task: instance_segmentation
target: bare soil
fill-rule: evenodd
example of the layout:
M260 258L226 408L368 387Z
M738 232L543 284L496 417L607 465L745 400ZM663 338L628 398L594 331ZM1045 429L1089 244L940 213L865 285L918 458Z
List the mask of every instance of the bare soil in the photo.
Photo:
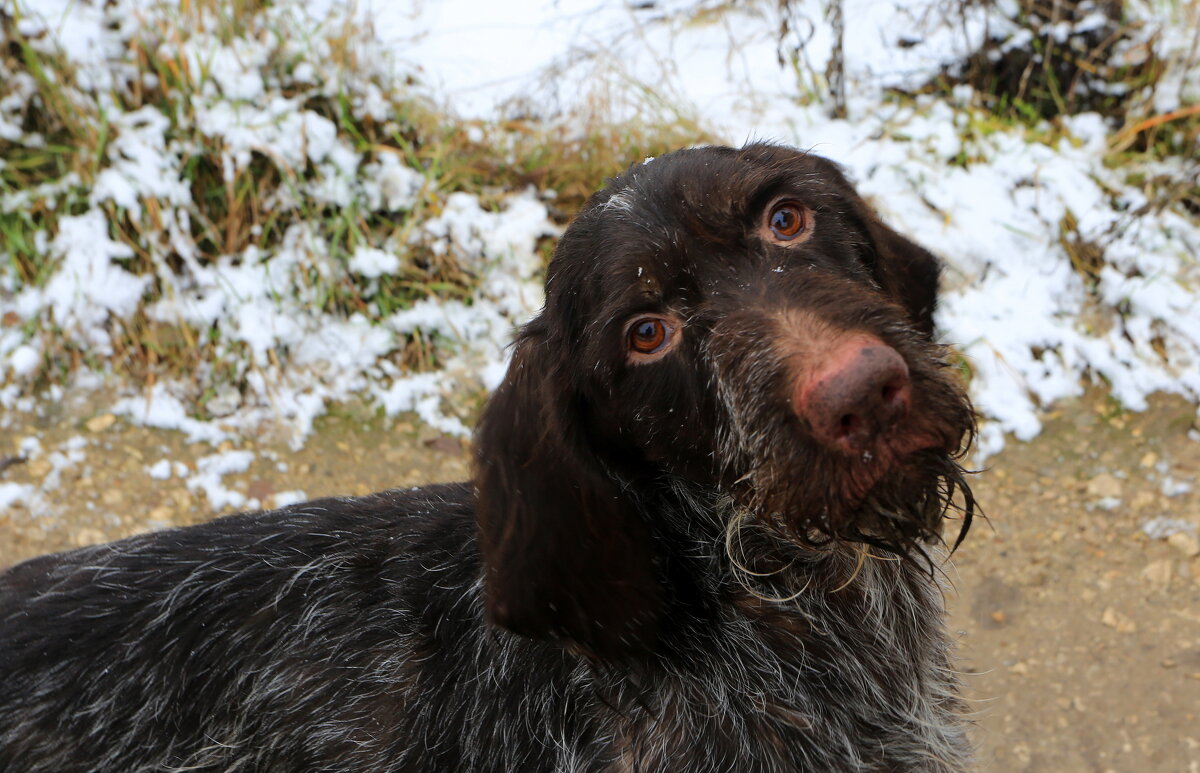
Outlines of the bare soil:
M1196 407L1178 399L1157 398L1146 413L1118 411L1104 395L1095 391L1049 415L1044 433L1031 443L1012 443L975 478L973 488L986 513L946 568L955 589L948 599L968 696L974 707L980 771L1200 773L1200 555L1195 536L1200 524L1200 442L1195 442ZM134 427L96 410L97 401L42 407L43 416L11 417L0 433L0 481L42 485L58 476L34 504L0 510L0 568L36 555L207 519L214 515L201 492L188 489L185 478L153 479L146 468L164 458L194 466L214 448L185 442L178 433ZM349 409L321 421L303 451L260 439L225 445L257 451L258 459L247 472L225 477L225 486L271 505L275 494L300 489L309 497L366 493L384 488L466 478L465 448L458 440L430 435L413 421L390 422ZM1159 517L1180 519L1193 529L1169 539L1148 536L1142 525ZM36 437L44 453L21 461L21 441ZM83 459L62 464L72 439Z

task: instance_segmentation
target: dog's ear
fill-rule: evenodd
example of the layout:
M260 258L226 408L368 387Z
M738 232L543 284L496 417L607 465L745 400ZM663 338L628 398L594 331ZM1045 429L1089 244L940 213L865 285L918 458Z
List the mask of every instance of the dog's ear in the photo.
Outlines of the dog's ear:
M908 310L917 328L932 338L941 267L941 262L926 249L887 226L869 206L864 203L867 214L865 220L868 233L873 243L876 257L874 269L877 279L886 291Z
M609 475L591 442L586 420L587 404L571 386L576 376L569 361L555 354L534 323L521 335L505 380L485 408L475 435L474 475L480 544L485 573L486 611L492 623L520 634L562 641L596 657L609 658L648 647L656 634L662 591L655 574L652 543L645 523Z
M848 213L866 233L867 241L863 248L876 280L887 293L907 310L916 328L932 338L942 263L925 248L897 232L884 223L872 206L859 195L841 167L828 160L806 154L806 159L815 164L831 177L842 190L850 204Z
M941 269L941 262L926 249L887 226L869 204L855 195L857 213L870 241L868 248L873 254L873 271L877 280L886 292L907 309L916 327L926 335L932 337Z

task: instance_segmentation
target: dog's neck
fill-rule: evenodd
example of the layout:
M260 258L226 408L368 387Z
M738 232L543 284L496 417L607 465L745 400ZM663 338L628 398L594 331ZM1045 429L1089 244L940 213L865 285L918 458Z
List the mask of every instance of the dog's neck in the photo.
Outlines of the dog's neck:
M771 598L786 598L811 585L814 575L820 575L822 586L830 583L834 587L853 582L865 560L904 561L861 543L830 540L821 545L802 545L758 515L738 505L727 492L674 477L662 477L656 486L639 485L638 507L646 515L654 536L663 546L662 554L685 557L674 572L685 572L701 592L725 595L735 586L751 594Z

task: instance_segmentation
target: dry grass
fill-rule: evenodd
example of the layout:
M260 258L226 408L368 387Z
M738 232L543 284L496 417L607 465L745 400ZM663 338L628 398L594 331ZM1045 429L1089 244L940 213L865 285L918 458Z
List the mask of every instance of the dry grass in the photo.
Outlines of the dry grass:
M1200 71L1200 0L1176 0L1160 10L1172 17L1171 27L1194 32L1189 45L1161 60L1155 45L1164 30L1146 30L1141 22L1131 20L1122 1L1098 2L1091 0L1017 0L1011 20L1027 35L1027 41L1011 46L1008 38L993 37L965 62L947 69L942 78L928 86L928 91L941 92L963 82L972 86L984 105L995 117L1035 127L1043 121L1055 122L1063 116L1086 112L1100 113L1119 129L1113 136L1114 153L1150 154L1157 157L1200 155L1200 111L1191 105L1159 115L1152 107L1160 93L1178 86L1164 77L1166 73L1185 73L1185 80ZM1074 29L1070 25L1102 13L1103 22ZM959 1L959 12L965 14L970 4Z
M424 221L441 213L447 194L467 190L495 209L508 193L530 187L546 192L553 217L564 224L605 180L633 163L678 147L713 141L694 117L675 113L632 83L621 97L649 100L641 114L664 117L648 122L614 122L605 117L620 113L600 96L569 124L517 120L493 123L453 121L405 84L374 79L357 42L365 32L348 25L320 31L338 83L377 85L389 105L388 121L376 120L354 109L353 84L333 90L298 78L299 55L273 23L267 0L181 0L176 13L145 24L127 48L128 62L137 74L104 96L84 91L68 59L21 35L17 18L0 16L0 98L13 91L16 76L29 80L35 92L21 115L22 129L41 142L0 141L0 230L0 253L10 261L18 288L43 285L55 268L44 246L62 216L86 212L92 183L106 164L115 130L101 106L101 96L126 113L149 106L171 119L167 139L189 149L181 167L192 196L187 229L203 265L255 248L269 255L297 222L316 223L333 259L345 264L359 245L385 245L400 252L401 270L372 283L346 270L331 278L313 274L307 289L323 311L380 319L425 297L469 299L478 279L453 258L409 241ZM1165 71L1200 72L1200 0L1175 0L1179 22L1197 30L1196 44L1170 62L1157 61L1151 52L1118 61L1112 54L1136 32L1112 3L1105 26L1060 43L1048 31L1055 22L1071 19L1080 7L1075 1L1019 0L1020 15L1034 35L1030 47L1002 53L997 63L986 50L928 89L936 92L967 81L981 94L987 111L970 119L971 131L1000 131L1020 123L1048 142L1058 141L1060 116L1085 110L1099 110L1121 129L1114 134L1111 164L1120 165L1149 158L1200 157L1200 109L1191 106L1158 115L1148 107ZM194 104L212 78L205 63L182 55L183 43L201 33L226 43L244 37L273 44L263 74L283 95L334 123L338 135L367 160L394 153L427 180L412 210L398 213L324 204L303 192L322 173L312 162L293 167L263 152L254 153L249 164L231 171L223 165L221 144L198 130ZM222 363L239 352L211 329L157 322L142 313L111 323L117 368L142 381L208 372L207 379L240 378L243 373ZM187 271L187 260L166 236L173 204L144 198L139 212L127 212L107 203L111 236L134 249L127 269L143 275ZM53 381L88 362L88 354L48 329L13 318L0 320L0 326L26 325L47 344L42 380ZM1200 217L1200 179L1151 175L1136 179L1161 205L1178 204ZM408 370L437 367L440 345L418 334L398 345L394 360ZM1094 276L1100 260L1092 246L1077 242L1073 223L1063 223L1063 244L1083 275ZM157 279L144 299L149 304L170 289ZM1142 96L1134 101L1114 94L1113 83ZM726 6L711 4L704 13L721 13ZM554 244L546 241L541 250L548 259Z
M306 289L323 311L380 319L425 297L469 299L477 280L450 255L437 253L409 240L423 221L440 214L446 195L461 190L479 195L485 206L498 207L507 193L532 187L549 193L554 217L565 223L604 180L644 157L708 139L693 121L681 119L656 125L605 122L605 105L596 105L582 130L522 121L486 124L451 120L404 85L377 79L361 61L360 30L350 25L321 31L326 49L322 66L335 68L338 84L375 83L390 106L389 121L378 121L353 109L353 84L332 91L296 77L298 55L274 23L264 0L182 0L174 14L146 19L127 49L127 61L138 73L103 95L84 90L69 58L23 36L16 18L0 16L0 76L30 78L35 90L22 115L22 129L40 142L0 141L0 196L21 196L0 209L0 252L13 264L17 287L42 285L56 268L44 245L56 234L59 217L87 211L92 182L106 165L115 130L101 106L106 99L126 114L149 105L171 120L165 139L187 149L181 168L193 200L186 212L194 256L180 256L168 234L168 221L179 216L172 203L144 197L135 213L105 203L112 238L130 246L135 256L125 267L136 274L157 277L143 301L147 305L170 290L160 272L187 273L189 258L204 266L253 248L270 255L296 223L315 223L333 259L344 266L359 245L383 246L399 251L401 270L371 283L347 270L331 277L313 273ZM183 44L198 35L207 35L227 44L241 37L273 44L263 75L280 93L334 123L338 135L366 160L393 153L426 178L426 185L410 212L371 211L360 203L336 208L306 195L305 187L322 173L312 162L295 168L266 153L255 152L248 165L229 170L221 143L198 130L195 105L212 79L207 62L186 57ZM221 364L238 356L239 346L219 339L215 329L155 321L140 311L127 320L110 320L114 368L141 382L206 374L205 381L242 378L244 371ZM38 380L53 383L80 366L101 365L44 320L27 334L41 336L46 354ZM403 368L421 370L439 365L439 344L418 333L398 343L393 360ZM541 251L548 260L554 244L546 242Z

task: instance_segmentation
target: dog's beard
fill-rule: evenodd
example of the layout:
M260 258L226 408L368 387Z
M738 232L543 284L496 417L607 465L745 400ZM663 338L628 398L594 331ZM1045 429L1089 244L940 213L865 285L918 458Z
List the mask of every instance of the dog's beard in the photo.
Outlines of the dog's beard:
M785 533L794 541L815 546L835 539L877 543L905 554L913 544L940 540L946 518L957 515L964 522L956 543L964 536L975 508L963 468L945 452L935 449L918 450L898 459L848 460L821 453L807 455L787 452L786 444L778 448L730 487L736 502L763 522Z
M898 351L909 366L913 400L905 417L870 442L868 449L855 456L829 448L818 441L787 400L794 390L794 376L761 325L738 336L729 333L711 338L708 353L723 408L717 434L723 486L740 509L800 546L821 547L840 542L866 543L906 557L928 555L924 547L941 539L946 519L959 518L962 523L952 545L956 547L967 534L976 506L958 458L970 447L975 428L973 408L948 362L946 348L923 339L899 323L881 326L881 339Z
M942 540L945 522L954 518L962 523L953 538L953 548L967 535L976 507L963 467L943 446L904 450L903 443L882 441L874 450L856 458L826 449L806 438L793 419L781 414L763 421L753 433L731 431L727 436L739 450L729 458L739 460L727 470L728 490L737 505L762 523L801 547L822 548L838 542L865 543L905 557L926 556L925 546ZM968 447L973 428L969 406L964 400L952 401L959 410L952 411L946 437L966 438Z

